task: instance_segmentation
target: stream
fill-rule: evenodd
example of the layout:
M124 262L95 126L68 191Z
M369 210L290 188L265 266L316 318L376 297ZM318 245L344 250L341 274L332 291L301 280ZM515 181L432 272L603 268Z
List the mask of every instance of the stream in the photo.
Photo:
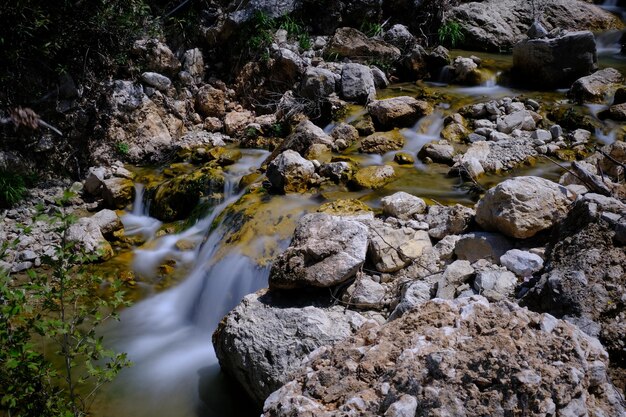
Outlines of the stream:
M268 155L266 151L243 149L243 159L225 169L226 179L222 200L194 224L182 231L159 235L162 223L148 216L141 183L137 185L137 197L133 210L124 215L123 222L128 235L139 235L147 242L133 252L130 266L137 275L142 299L122 313L120 322L106 328L104 337L116 350L126 352L135 365L122 372L118 379L102 393L94 407L96 417L130 416L207 417L252 416L259 413L247 404L244 393L224 379L212 347L211 336L222 317L246 295L266 286L271 256L286 248L298 218L307 212L316 210L321 203L341 198L357 198L377 210L381 197L402 190L432 201L473 205L475 200L457 179L446 176L448 167L437 164L426 165L417 159L414 165L393 165L399 174L397 179L382 190L350 192L338 187L325 189L319 194L276 196L258 199L238 186L242 177L257 170ZM406 140L404 151L414 155L427 143L438 139L446 116L464 105L489 99L523 94L546 102L566 99L563 92L534 92L513 90L497 83L498 72L512 64L509 56L453 51L454 55L478 55L494 76L482 86L462 87L427 82L426 87L454 98L450 103L438 103L435 112L419 121L413 128L400 130ZM535 175L557 180L562 171L548 162L540 162L534 166L520 168L505 175L490 175L480 180L484 186L491 186L513 175ZM607 34L598 38L601 67L611 66L623 69L624 61L615 55L619 50L619 35ZM160 290L158 268L165 262L174 263L181 272L181 279ZM381 155L350 155L362 165L393 163L396 151ZM394 85L381 93L381 98L414 94L417 90L416 85ZM607 124L594 134L602 144L615 141L614 126ZM252 218L241 221L237 215L238 210L253 211ZM605 1L602 6L617 13L617 1ZM592 117L605 106L592 106L585 109ZM234 232L247 238L233 243ZM363 112L361 107L353 112L352 118Z

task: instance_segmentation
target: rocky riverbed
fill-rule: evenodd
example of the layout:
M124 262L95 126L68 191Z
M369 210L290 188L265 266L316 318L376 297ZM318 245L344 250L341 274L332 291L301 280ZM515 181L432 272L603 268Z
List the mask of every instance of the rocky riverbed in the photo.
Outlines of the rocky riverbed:
M547 2L541 13L522 2L454 2L441 23L455 22L465 34L454 51L426 42L412 19L430 11L404 2L338 2L326 12L333 18L310 22L311 2L255 2L206 10L202 46L175 49L163 38L138 39L133 48L139 70L136 76L104 81L92 137L85 141L87 168L77 182L65 179L41 185L22 205L3 211L0 241L11 242L0 265L17 276L42 264L60 241L51 224L35 216L53 210L72 212L81 218L67 230L66 241L96 258L105 273L124 277L129 289L147 298L124 313L120 326L107 330L117 348L127 350L137 365L107 395L96 414L171 415L357 416L480 415L626 416L626 312L626 167L624 66L598 56L597 32L624 28L621 19L585 1ZM262 58L239 65L233 79L220 78L213 59L261 11L269 18L293 15L315 30L308 44L283 27L273 30ZM51 135L20 135L17 145L0 150L0 165L4 170L40 165ZM353 21L355 14L390 18L374 36ZM149 405L116 393L139 386ZM159 399L173 386L183 387L169 406ZM251 399L249 410L225 403L241 395ZM509 52L508 56L479 53L483 50Z

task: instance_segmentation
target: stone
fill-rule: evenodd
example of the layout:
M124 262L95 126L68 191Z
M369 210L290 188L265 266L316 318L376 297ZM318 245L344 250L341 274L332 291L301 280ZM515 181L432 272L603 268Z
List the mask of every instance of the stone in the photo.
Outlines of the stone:
M204 58L201 50L197 48L193 48L186 51L183 57L183 70L187 72L191 76L194 83L200 83L204 77L205 70L204 69Z
M83 184L84 190L88 193L92 195L97 196L101 194L104 180L107 176L107 171L105 167L92 167L89 169L89 173Z
M344 183L350 180L352 176L353 170L352 166L347 162L342 161L340 162L334 162L326 163L321 165L318 171L319 175L328 178L337 183Z
M518 83L535 88L560 88L567 87L578 78L586 76L596 71L598 67L595 38L592 32L586 31L571 32L556 38L534 39L520 42L513 49L513 75Z
M389 132L374 133L362 139L358 150L363 153L369 153L384 154L391 151L402 149L405 143L405 137L396 129Z
M346 100L355 102L361 104L367 103L370 100L374 99L376 95L376 90L371 69L365 65L354 63L349 64L344 64L341 75L341 89L342 97Z
M135 190L133 181L123 178L113 177L102 181L102 196L107 207L113 209L124 209L131 203L134 197Z
M334 141L335 148L341 151L346 149L356 142L359 138L359 133L357 129L353 126L349 124L345 123L340 123L331 130L330 135ZM338 141L342 141L343 145L339 147Z
M415 162L415 158L410 154L406 152L397 152L394 156L394 162L395 162L400 165L413 165Z
M451 63L452 82L467 85L481 85L484 81L484 77L482 73L478 68L478 66L475 61L470 58L462 57L458 57Z
M446 267L445 271L440 276L437 287L436 298L453 299L457 294L457 288L469 280L474 276L475 270L467 260L457 260Z
M430 228L428 232L431 237L435 239L442 239L448 235L459 234L465 232L470 225L473 219L475 213L473 209L457 204L453 206L434 205L430 207L426 217L426 221Z
M298 370L301 363L309 354L319 347L335 343L348 337L362 326L373 323L355 311L346 310L341 306L311 305L311 300L299 299L290 294L283 295L262 290L254 294L248 295L221 321L213 337L213 344L222 369L237 381L255 403L260 404L274 391L288 381L292 372Z
M224 128L227 135L232 136L239 136L245 134L244 129L252 122L254 118L254 114L250 111L245 110L243 111L236 111L230 112L225 115L224 122Z
M535 254L517 249L513 249L508 251L500 257L500 264L512 272L521 277L529 277L543 268L544 261L541 257Z
M590 75L582 77L575 81L568 92L568 96L576 102L581 104L585 102L598 103L603 103L607 102L615 91L624 80L624 78L620 72L613 68L607 68L597 71Z
M272 81L281 84L291 86L301 78L304 73L306 66L306 64L303 59L298 53L286 48L279 48L272 56L274 60L272 68Z
M478 272L474 281L474 288L479 294L484 296L491 301L497 301L512 296L517 284L517 279L515 275L509 271L503 270L492 269Z
M223 91L208 85L201 87L196 94L195 105L198 112L205 117L214 117L221 118L226 114L225 101L225 94Z
M375 100L368 104L367 109L375 124L382 129L389 129L395 127L412 127L419 119L433 112L432 105L424 101L407 96L401 96L388 99L380 100Z
M370 66L372 73L376 89L383 89L388 87L390 83L384 71L383 71L379 68L373 65Z
M401 54L399 49L381 40L369 38L364 34L357 30L349 27L344 27L337 30L331 39L326 50L327 55L335 55L339 58L349 58L353 60L387 62L391 63L396 61L400 58Z
M395 179L396 174L394 169L392 166L386 165L378 166L374 165L359 169L356 173L351 184L356 188L377 189L382 188Z
M115 211L106 209L100 211L95 214L90 218L91 222L92 222L98 226L103 236L112 236L114 232L122 229L123 227L122 223L119 217Z
M536 124L530 112L526 110L522 110L510 114L498 119L497 126L498 131L508 134L512 133L515 129L528 130L526 131L535 130Z
M93 221L89 218L83 218L71 225L68 229L65 237L68 243L74 244L75 249L82 252L86 255L95 256L100 260L105 260L109 259L114 255L113 250L110 244L104 237L97 221Z
M476 207L476 222L486 230L497 230L506 235L520 239L525 239L533 236L539 232L550 228L567 214L571 200L569 191L564 187L543 178L528 176L530 177L518 177L506 180L488 191L478 203Z
M415 417L418 405L416 398L413 396L404 394L400 398L400 399L391 404L385 412L384 417Z
M270 271L269 286L273 289L288 289L302 287L331 287L342 283L354 276L365 260L368 244L368 230L366 226L357 221L322 213L306 214L298 223L290 247L276 259Z
M418 155L422 160L426 158L430 158L433 162L440 163L448 165L452 165L455 153L454 147L446 143L431 143L425 144L420 151Z
M327 97L335 92L336 81L336 77L334 73L327 69L316 67L308 67L305 73L300 88L300 94L304 97L314 100L318 100Z
M370 239L368 255L378 272L395 272L410 264L413 260L418 259L427 248L432 248L432 244L426 231L417 231L408 227L395 228L386 224L380 223L376 223L370 226Z
M347 414L343 407L360 399L362 410L351 415L373 416L381 415L405 394L415 396L421 415L459 416L464 415L504 415L505 410L518 410L529 415L540 409L544 415L558 415L575 403L580 415L623 415L625 408L598 361L608 366L607 353L596 339L588 336L575 326L557 319L554 331L547 333L539 328L544 316L506 301L491 303L481 295L454 300L431 300L376 328L364 328L353 336L317 352L277 391L268 398L263 407L264 417L285 417L299 415L336 417ZM488 390L479 389L495 380L500 381ZM563 369L568 369L571 377L563 379ZM502 373L502 369L515 369L510 373ZM490 352L480 356L476 352ZM537 384L538 375L542 383Z
M304 120L298 124L292 133L285 139L283 148L292 150L297 152L301 155L305 155L309 148L314 144L322 144L331 147L333 146L333 138L324 132L321 128L317 126L309 120Z
M427 206L425 202L420 198L404 192L398 192L396 193L381 199L382 207L384 215L394 217L403 220L408 220L413 219L414 216L418 214L423 214L426 212Z
M529 39L538 39L546 37L548 35L548 31L546 29L540 22L536 20L531 25L527 32L527 35Z
M172 84L171 80L167 77L158 73L154 72L144 72L141 76L142 81L149 86L156 88L157 90L164 91L170 88Z
M177 74L181 67L180 63L169 47L164 43L157 39L142 39L135 41L133 47L133 53L142 55L145 62L146 69L160 73L171 75Z
M315 167L313 163L303 158L296 152L292 150L286 150L270 163L267 170L267 177L271 184L271 190L278 193L303 192L307 190L312 177L315 172Z
M384 41L391 45L395 46L397 48L403 53L410 51L417 43L416 39L411 33L409 29L405 26L401 24L394 24L393 26L384 32L383 37Z
M365 309L380 308L383 306L386 293L385 289L381 284L376 282L371 278L367 276L363 276L362 278L357 279L353 285L349 287L344 296L344 299L353 305L360 309Z
M486 232L473 232L462 236L456 244L454 252L459 259L468 261L471 263L484 259L496 264L500 261L501 256L505 254L508 250L512 249L512 244L507 238L499 234Z
M552 141L553 138L551 132L541 129L537 129L537 130L533 132L531 138L536 139L544 142L548 142Z

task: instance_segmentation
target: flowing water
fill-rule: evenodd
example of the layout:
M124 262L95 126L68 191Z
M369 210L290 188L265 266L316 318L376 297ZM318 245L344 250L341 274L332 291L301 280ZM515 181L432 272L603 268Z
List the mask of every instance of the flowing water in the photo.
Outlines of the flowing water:
M256 416L258 411L250 408L242 391L229 385L221 373L212 347L211 336L221 318L247 294L266 286L271 257L286 247L298 218L306 212L316 210L322 202L343 198L358 198L377 209L381 197L401 190L438 202L472 204L476 200L461 186L460 179L446 176L448 168L437 164L394 165L399 178L382 190L349 192L339 186L325 188L318 193L293 196L270 196L257 190L238 189L240 179L258 168L268 155L266 151L242 150L244 157L225 171L226 179L223 200L195 223L181 231L160 235L163 224L149 216L142 185L137 183L136 205L123 218L126 234L141 237L146 243L135 249L130 262L112 262L122 269L130 264L143 290L142 300L123 312L120 322L106 329L105 338L119 351L127 352L135 366L127 370L100 396L95 415L99 417L129 416L190 417ZM413 127L399 131L405 138L404 151L415 155L424 144L439 138L446 116L465 104L510 95L526 94L542 100L563 100L563 93L536 93L515 91L497 84L498 72L510 66L510 56L478 54L494 75L483 86L461 87L436 84L394 86L385 92L386 96L410 95L424 88L445 94L447 98L439 103L434 113L422 119ZM517 169L507 175L534 175L557 179L561 172L557 166L541 162L535 166ZM396 151L382 155L350 155L362 165L392 163ZM174 265L182 274L180 281L161 286L159 269L163 264ZM608 124L594 133L602 144L615 140L615 127ZM480 181L489 187L507 177L491 174ZM365 111L357 106L348 118L357 118ZM605 106L584 109L593 116Z

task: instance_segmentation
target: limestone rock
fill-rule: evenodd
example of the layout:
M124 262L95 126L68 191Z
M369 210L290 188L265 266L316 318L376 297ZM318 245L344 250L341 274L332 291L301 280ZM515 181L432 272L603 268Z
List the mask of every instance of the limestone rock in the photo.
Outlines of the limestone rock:
M393 130L388 132L375 133L364 138L362 140L359 147L359 151L363 153L369 153L384 154L390 151L398 150L402 149L405 143L405 137L397 130Z
M309 67L306 71L300 87L300 92L302 96L314 100L318 100L326 97L335 92L336 81L336 77L334 73L327 69L315 67Z
M433 112L433 108L429 103L407 96L402 96L388 99L374 101L368 104L367 109L376 124L385 129L389 129L395 127L411 127L421 118Z
M427 248L432 248L432 244L426 231L417 231L408 227L396 228L390 226L386 224L376 222L370 226L370 241L368 254L378 272L394 272L399 270L410 264L413 260L418 259Z
M220 118L224 116L226 112L225 105L225 94L223 91L208 85L201 87L196 94L196 108L200 114L206 117L216 117Z
M344 282L355 275L358 269L364 263L368 244L368 228L358 221L321 213L307 214L301 219L295 231L290 247L276 259L271 269L269 281L270 288L288 289L302 287L330 287Z
M104 237L101 231L100 226L97 221L92 221L91 218L83 218L71 225L67 231L66 240L70 243L75 244L75 248L87 255L92 255L101 260L105 260L110 259L113 255L113 250L110 244Z
M315 172L315 167L313 163L302 157L296 152L292 150L286 150L270 163L267 170L267 176L273 191L278 193L301 192L306 191L312 176Z
M161 91L164 91L170 88L172 84L171 80L167 77L158 73L154 72L144 72L141 76L143 82L148 85Z
M404 192L399 192L381 199L383 213L388 216L395 217L402 220L411 220L415 214L423 214L426 212L427 206L425 202L420 198Z
M491 301L498 301L513 296L515 288L517 284L517 279L515 275L509 271L498 269L487 269L477 273L474 282L474 289Z
M455 247L455 254L459 259L466 260L473 262L483 259L487 260L493 263L498 263L500 259L512 246L509 240L503 236L495 233L481 232L475 232L466 235L462 235Z
M365 65L354 63L349 64L344 64L341 76L341 89L342 97L346 100L358 103L363 104L376 97L376 92L373 75L371 69Z
M508 236L523 239L531 237L543 230L550 228L567 214L571 201L569 191L565 188L548 180L537 177L517 177L505 181L488 191L476 206L476 222L487 230L497 230Z
M179 71L181 64L168 46L157 39L136 40L133 46L133 52L142 55L145 61L146 69L160 73L164 73L170 75L174 75Z
M568 96L575 100L576 102L581 104L585 102L600 103L605 103L624 80L624 78L620 72L613 68L607 68L594 72L593 74L577 79L568 92Z
M107 207L114 209L123 209L131 203L134 197L134 185L132 181L128 179L115 177L103 180L102 182L102 196Z
M473 209L457 204L453 206L445 206L435 205L430 207L425 221L429 224L429 235L436 239L443 239L445 236L463 233L468 228L472 221L475 213Z
M323 144L332 147L333 143L333 139L328 135L319 127L314 124L309 120L304 120L297 125L295 129L287 138L284 143L285 143L284 148L296 151L302 155L305 155L309 148L314 144Z
M352 184L358 188L362 188L377 189L382 188L394 179L396 174L394 168L388 165L384 165L382 166L370 166L358 170L353 179Z
M331 39L327 48L326 53L330 55L336 54L340 58L349 58L355 60L361 60L363 61L374 60L386 62L393 62L399 59L401 54L399 49L383 41L369 38L364 34L353 28L344 27L337 30Z
M535 254L517 249L513 249L506 252L500 259L500 263L509 270L521 277L528 277L541 270L544 263L542 258Z

